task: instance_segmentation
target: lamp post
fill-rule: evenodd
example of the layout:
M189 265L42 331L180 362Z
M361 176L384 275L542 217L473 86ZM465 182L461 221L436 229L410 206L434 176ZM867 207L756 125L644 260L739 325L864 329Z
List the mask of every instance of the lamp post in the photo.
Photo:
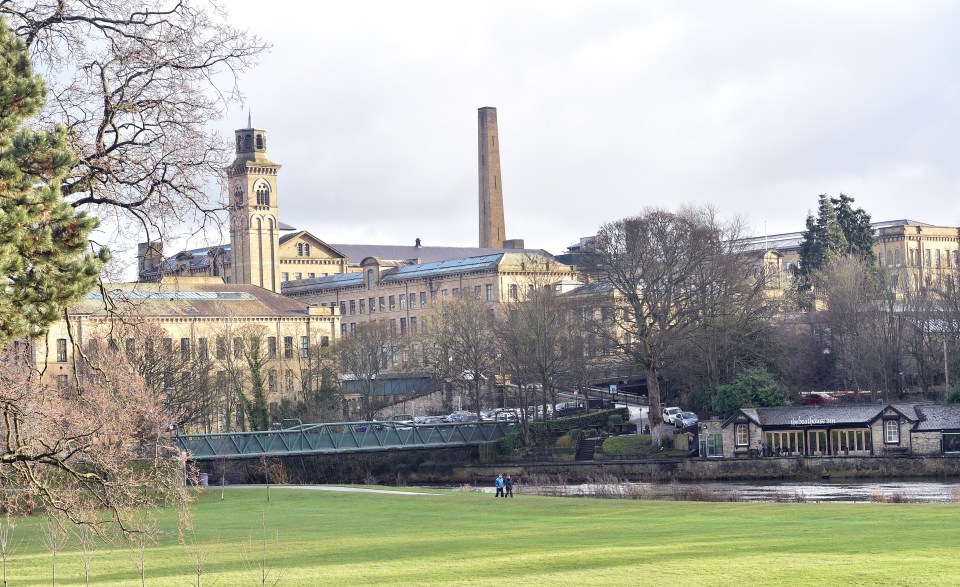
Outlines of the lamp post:
M503 357L501 353L497 353L496 357L498 361L499 365L499 374L500 376L499 381L502 391L502 406L505 410L507 407L507 396L506 385L504 375L503 361Z

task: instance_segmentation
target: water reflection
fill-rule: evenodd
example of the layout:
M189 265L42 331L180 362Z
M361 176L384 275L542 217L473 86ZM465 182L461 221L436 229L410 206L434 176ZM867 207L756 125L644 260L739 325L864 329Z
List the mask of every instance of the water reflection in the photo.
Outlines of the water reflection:
M808 502L861 502L894 501L929 503L943 503L960 502L960 482L948 482L913 480L892 480L888 481L856 482L830 481L809 482L777 481L761 482L643 483L549 485L524 488L531 493L574 497L583 496L626 497L658 499L691 499L691 495L707 493L716 497L718 501L773 502L803 501Z

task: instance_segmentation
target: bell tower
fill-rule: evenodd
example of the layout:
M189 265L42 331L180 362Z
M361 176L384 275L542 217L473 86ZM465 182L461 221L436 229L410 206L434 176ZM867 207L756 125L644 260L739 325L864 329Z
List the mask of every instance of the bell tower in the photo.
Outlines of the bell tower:
M266 131L259 129L254 129L248 118L248 128L235 130L236 146L236 157L232 164L226 169L230 202L229 206L232 255L232 282L240 284L253 284L275 292L280 293L279 250L279 231L277 189L277 174L281 166L268 160L266 152Z

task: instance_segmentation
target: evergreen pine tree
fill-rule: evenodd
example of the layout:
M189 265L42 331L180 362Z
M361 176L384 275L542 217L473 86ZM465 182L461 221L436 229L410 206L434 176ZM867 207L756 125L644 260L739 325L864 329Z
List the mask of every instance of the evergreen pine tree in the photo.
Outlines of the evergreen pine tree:
M9 29L5 21L0 18L0 268L5 279L4 292L0 299L0 345L14 337L43 331L50 324L59 318L65 305L80 298L92 289L107 254L103 249L97 256L86 252L89 234L99 224L96 219L75 211L62 197L61 183L70 169L75 157L66 146L66 130L58 127L54 132L38 132L24 127L24 122L37 114L43 103L46 90L41 77L32 75L32 67L26 47Z
M847 242L847 253L861 258L867 261L872 260L874 239L870 215L861 208L854 210L852 206L853 198L841 193L839 198L831 198L838 222Z
M814 271L823 267L831 260L843 256L846 252L848 246L843 232L838 223L836 213L829 198L824 194L819 197L818 215L814 220L813 214L808 215L803 240L800 247L800 272L806 279Z

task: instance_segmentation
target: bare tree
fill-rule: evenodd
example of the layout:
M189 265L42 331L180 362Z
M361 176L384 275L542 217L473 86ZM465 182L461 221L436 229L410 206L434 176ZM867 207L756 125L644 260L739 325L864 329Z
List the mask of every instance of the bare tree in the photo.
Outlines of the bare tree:
M382 400L377 392L381 384L380 375L387 368L394 340L387 323L382 321L360 323L356 331L346 338L340 339L336 344L336 349L344 375L352 377L359 387L360 403L360 412L365 419L372 419L376 411L382 407Z
M0 491L7 506L15 511L25 511L37 506L77 523L92 523L84 512L99 511L104 514L96 519L97 527L128 531L131 514L136 508L161 503L184 505L187 498L177 452L167 430L167 418L156 390L148 386L132 366L119 357L110 365L99 370L80 367L74 383L56 390L44 384L23 358L8 351L0 359L0 433L4 439L0 446ZM141 466L131 467L131 461L138 461Z
M62 124L67 128L69 143L79 156L63 189L68 200L115 226L134 229L132 233L141 241L145 232L151 240L170 237L183 221L214 220L222 204L217 190L210 190L229 158L229 147L210 127L222 118L228 104L239 100L238 75L253 66L266 45L262 41L227 24L225 11L216 1L165 0L1 0L0 13L30 49L39 74L45 77L52 91L40 118L43 124Z
M729 227L720 222L711 209L687 208L675 213L660 209L648 209L642 215L611 222L602 226L582 266L590 278L613 287L608 312L616 327L613 331L605 328L598 330L623 358L645 371L649 395L651 427L654 444L659 444L666 430L661 424L660 372L666 353L693 329L704 317L701 282L704 268L725 261L732 254L728 245ZM708 283L711 295L728 295L740 291L725 280L734 278L742 279L742 274L735 276L725 272L711 277Z
M449 353L450 375L454 383L466 391L474 412L480 417L483 383L497 368L494 310L489 304L471 295L464 295L451 299L442 301L434 306L430 316L430 322L437 347L444 349Z

